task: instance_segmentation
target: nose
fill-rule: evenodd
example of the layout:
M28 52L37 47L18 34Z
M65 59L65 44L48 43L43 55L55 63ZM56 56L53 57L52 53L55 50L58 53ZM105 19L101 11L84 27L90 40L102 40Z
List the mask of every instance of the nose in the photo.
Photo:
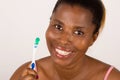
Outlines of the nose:
M72 37L69 33L65 33L61 35L63 36L60 37L60 40L61 44L66 45L71 43Z

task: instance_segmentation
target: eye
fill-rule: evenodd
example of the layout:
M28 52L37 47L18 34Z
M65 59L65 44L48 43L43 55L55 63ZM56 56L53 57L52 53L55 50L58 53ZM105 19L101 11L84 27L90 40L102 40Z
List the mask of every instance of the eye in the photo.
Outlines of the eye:
M61 25L57 24L54 25L57 30L62 31L63 29Z
M74 34L79 35L84 35L84 32L80 31L81 30L76 30L74 33Z

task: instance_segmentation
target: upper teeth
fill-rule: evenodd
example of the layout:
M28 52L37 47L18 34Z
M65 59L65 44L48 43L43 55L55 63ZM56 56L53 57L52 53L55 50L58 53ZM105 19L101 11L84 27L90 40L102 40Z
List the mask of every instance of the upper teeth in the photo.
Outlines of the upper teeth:
M59 49L55 49L57 50L55 51L62 55L67 55L71 53L71 52L64 51Z

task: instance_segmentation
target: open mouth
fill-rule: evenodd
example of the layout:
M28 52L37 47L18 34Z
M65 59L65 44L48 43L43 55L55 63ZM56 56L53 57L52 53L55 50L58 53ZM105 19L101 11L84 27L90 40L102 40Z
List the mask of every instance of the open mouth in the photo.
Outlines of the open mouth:
M61 58L65 58L69 57L72 53L72 51L63 49L64 48L55 48L56 54L57 57Z
M65 56L70 54L71 52L66 51L58 49L55 49L58 54Z

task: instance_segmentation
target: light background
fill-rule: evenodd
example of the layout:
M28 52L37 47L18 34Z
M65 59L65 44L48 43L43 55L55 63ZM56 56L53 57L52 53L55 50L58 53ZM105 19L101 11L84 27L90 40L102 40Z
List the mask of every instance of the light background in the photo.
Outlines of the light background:
M22 64L26 62L31 60L32 56L32 48L35 37L38 36L41 38L41 42L38 48L37 54L36 55L36 59L38 59L46 56L50 54L49 53L46 46L45 36L44 36L49 22L49 18L51 14L53 8L56 1L57 0L0 0L0 68L1 66L0 73L0 79L3 80L9 80L10 77L17 68ZM120 70L120 19L120 0L103 0L104 3L106 8L107 16L105 27L103 31L100 35L98 39L95 43L90 49L87 54L93 57L105 62L114 66Z

